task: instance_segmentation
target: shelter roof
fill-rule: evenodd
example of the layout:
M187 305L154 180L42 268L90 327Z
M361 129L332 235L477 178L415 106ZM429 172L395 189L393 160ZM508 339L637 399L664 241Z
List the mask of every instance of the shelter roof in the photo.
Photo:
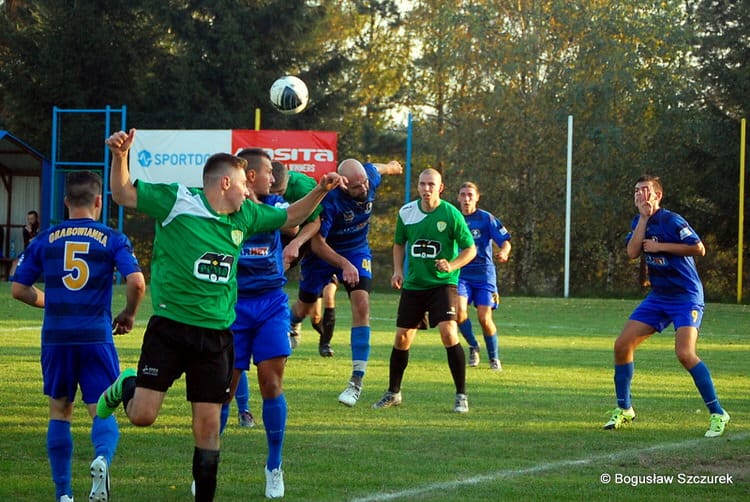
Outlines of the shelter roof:
M0 130L0 174L7 176L41 176L45 159L42 154L6 130Z

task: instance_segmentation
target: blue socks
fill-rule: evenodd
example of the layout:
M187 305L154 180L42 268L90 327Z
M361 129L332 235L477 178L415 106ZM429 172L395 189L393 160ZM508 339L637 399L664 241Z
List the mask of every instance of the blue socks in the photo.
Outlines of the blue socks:
M492 335L484 335L485 344L489 359L499 359L498 337L496 332Z
M719 402L709 370L703 360L688 371L691 375L697 388L705 403L710 413L723 414L724 411ZM614 380L618 407L628 410L631 406L630 385L632 380L634 369L634 364L632 362L624 365L615 365Z
M282 461L282 452L287 416L287 404L283 393L276 398L263 400L262 414L268 445L268 455L266 465L267 469L271 471L279 467Z
M119 439L119 429L115 417L112 415L104 419L94 416L90 435L92 443L94 447L94 457L103 456L106 460L108 465L110 465L116 449Z
M458 325L459 330L467 342L469 346L477 348L479 344L473 332L472 321L468 318Z
M250 394L247 376L247 371L242 371L240 376L235 394L235 400L239 412L245 411L249 411L249 398ZM228 422L230 410L230 403L224 403L221 408L220 417L220 436L225 429Z
M249 401L250 395L248 382L247 371L242 371L239 380L235 395L235 401L237 405L239 412L245 411L249 411Z
M46 446L51 469L52 477L56 490L56 500L65 495L72 496L71 478L72 464L73 442L71 430L71 423L63 420L50 419L48 426Z
M369 326L361 326L357 327L352 327L350 335L351 341L353 371L352 375L361 380L366 371L370 348L370 338L371 330Z
M230 409L230 403L223 403L221 407L220 416L220 436L224 431L228 422L229 413Z
M703 399L710 413L723 414L724 410L720 405L710 373L703 360L688 371L691 375L697 388Z
M614 377L614 381L618 407L625 410L629 409L632 405L630 392L632 379L634 371L634 363L632 362L622 365L615 365Z

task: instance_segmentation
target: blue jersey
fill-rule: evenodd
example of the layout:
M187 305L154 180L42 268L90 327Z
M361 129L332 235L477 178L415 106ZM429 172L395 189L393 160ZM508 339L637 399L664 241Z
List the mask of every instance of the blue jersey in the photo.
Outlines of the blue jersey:
M460 280L475 283L496 283L496 271L493 259L493 241L499 246L511 239L511 235L503 225L501 221L489 212L478 209L473 213L464 217L473 237L477 252L476 257L468 264L461 269Z
M692 256L680 256L668 253L644 253L647 266L653 294L679 302L689 302L703 305L703 288ZM655 239L660 242L689 244L694 245L700 242L700 238L683 217L678 214L662 208L649 218L645 235L645 239ZM639 216L632 220L631 231L628 235L628 242L632 235L632 231L636 226Z
M376 191L381 183L381 176L376 167L370 163L365 163L364 167L369 181L369 187L366 200L362 202L358 202L339 189L335 189L328 193L321 203L323 210L321 214L321 223L320 234L325 238L328 245L339 254L355 251L369 251L368 235L370 218Z
M29 245L20 258L13 281L28 286L32 285L41 277L45 284L45 302L42 332L42 346L112 342L112 319L111 310L113 275L115 268L124 276L141 271L129 240L121 233L89 218L68 220L40 233Z
M238 295L242 297L261 295L269 290L279 289L283 287L287 281L284 271L280 230L275 231L256 233L244 241L239 257L237 273ZM265 204L280 208L286 208L289 204L279 195L268 195L262 200Z

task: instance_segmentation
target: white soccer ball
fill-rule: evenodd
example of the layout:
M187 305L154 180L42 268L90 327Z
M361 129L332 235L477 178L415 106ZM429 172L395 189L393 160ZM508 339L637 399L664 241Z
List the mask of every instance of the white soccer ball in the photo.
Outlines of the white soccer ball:
M300 78L293 76L283 76L275 81L270 88L270 100L275 109L284 114L290 115L300 113L307 106L309 98L308 90L306 85Z

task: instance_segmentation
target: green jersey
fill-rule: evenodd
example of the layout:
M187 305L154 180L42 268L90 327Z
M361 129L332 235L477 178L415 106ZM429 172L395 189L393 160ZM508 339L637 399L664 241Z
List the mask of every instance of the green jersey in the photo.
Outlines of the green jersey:
M286 190L283 196L285 200L291 204L301 199L313 190L318 184L312 177L296 171L289 171L289 178ZM324 206L318 205L307 220L309 223L319 216Z
M449 272L438 272L434 261L438 259L454 260L462 250L474 246L474 240L462 214L453 205L441 200L437 208L428 214L421 209L420 201L416 200L405 205L399 210L394 240L396 244L405 246L406 264L406 275L403 285L403 289L424 290L446 285L457 285L460 269Z
M276 230L286 223L287 216L284 210L246 200L238 212L230 214L218 214L210 206L202 189L185 187L179 184L156 184L138 181L136 185L137 193L137 210L155 218L156 227L151 266L151 291L154 314L186 324L213 329L227 329L235 318L237 260L244 240L251 234Z

